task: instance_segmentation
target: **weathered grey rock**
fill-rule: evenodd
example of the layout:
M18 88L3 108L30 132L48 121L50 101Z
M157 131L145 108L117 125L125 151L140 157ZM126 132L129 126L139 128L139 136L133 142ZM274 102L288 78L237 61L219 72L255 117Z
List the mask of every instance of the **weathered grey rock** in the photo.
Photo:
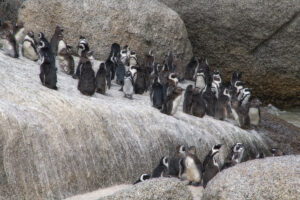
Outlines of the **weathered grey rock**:
M260 200L275 199L294 200L298 200L300 196L300 156L284 156L280 157L272 157L264 159L260 159L239 164L220 173L213 179L208 184L204 192L202 200L216 200L214 199L223 200L238 200L242 199L247 200L254 200L252 199Z
M144 53L149 51L150 49L154 49L157 56L157 61L162 61L168 50L173 49L184 59L186 64L192 55L192 49L185 26L178 14L163 4L155 0L103 0L99 1L91 0L84 1L66 0L65 1L55 0L43 1L43 3L37 0L28 0L23 5L19 15L19 19L25 22L26 28L36 32L43 31L49 39L52 35L57 24L65 28L66 37L66 41L75 47L80 34L85 35L90 44L91 49L95 51L95 57L99 59L106 60L112 43L116 42L123 46L127 44L136 52L139 58L144 58Z
M186 185L185 185L177 179L165 178L155 178L157 179L152 179L135 185L128 189L123 190L107 197L99 198L99 200L168 200L172 199L181 200L194 200L191 192Z
M299 57L300 51L300 0L283 1L279 0L250 0L246 1L226 0L189 0L185 1L179 0L159 0L178 12L185 23L193 49L194 55L206 56L212 68L219 68L224 78L228 80L232 72L237 69L241 69L244 74L244 80L249 81L248 85L254 89L253 93L265 101L281 107L286 106L293 106L300 105L300 61Z
M151 173L163 155L173 156L177 145L182 144L197 147L198 157L202 160L214 144L219 143L223 144L220 161L225 155L225 150L230 148L236 142L243 142L254 155L261 149L265 151L269 148L259 134L255 131L247 132L227 122L215 120L210 117L198 118L183 113L181 105L174 117L162 114L156 109L152 108L148 94L142 95L134 95L134 100L125 99L115 83L105 96L97 94L91 97L82 95L77 89L77 81L64 73L58 70L58 90L54 91L42 86L38 76L39 72L39 65L26 59L15 59L5 56L0 52L0 178L0 199L61 199L122 183L133 183L142 173ZM95 69L98 69L99 63L95 63Z
M24 0L0 0L0 19L2 22L6 20L10 20L16 22L17 20L18 15L18 11L22 4Z

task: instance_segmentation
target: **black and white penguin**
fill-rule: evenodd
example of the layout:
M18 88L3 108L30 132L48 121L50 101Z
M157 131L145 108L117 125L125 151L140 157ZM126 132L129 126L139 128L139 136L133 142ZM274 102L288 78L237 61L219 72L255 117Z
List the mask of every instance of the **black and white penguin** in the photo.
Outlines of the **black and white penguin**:
M218 99L217 100L215 110L215 118L221 120L225 120L223 119L227 118L228 108L231 98L230 92L228 88L224 88L223 92L220 94Z
M78 84L78 89L82 94L90 96L94 94L96 89L95 80L95 73L92 67L92 64L89 58L90 57L91 57L93 53L94 52L90 51L83 57L83 55L80 59L81 66L78 66L81 68L80 73Z
M53 52L55 56L58 54L58 51L59 39L60 41L59 36L62 37L60 36L64 37L63 36L64 29L59 26L56 26L53 36L51 37L50 44Z
M193 98L193 87L192 85L188 85L185 91L183 106L183 112L188 113L186 114L191 114L191 110L193 101L192 102Z
M91 52L88 44L83 36L80 36L79 40L78 45L77 47L79 56L85 60L85 58L88 58L91 62L91 60L95 60L94 59L92 51ZM82 64L81 59L80 59L76 69L75 75L74 73L73 78L75 79L79 79L80 77Z
M206 105L204 100L202 96L202 91L200 89L196 88L193 91L192 101L191 112L192 115L198 117L202 118L205 114L206 110Z
M234 97L231 101L231 111L234 118L237 123L238 126L244 129L249 129L250 127L250 120L248 112L249 109L246 107L241 106L240 102L235 98Z
M133 51L130 52L129 63L129 67L132 67L137 65L138 63L136 53Z
M37 50L37 42L35 40L34 36L34 32L30 31L29 31L25 37L22 46L22 54L24 57L33 61L37 61L39 57Z
M197 66L194 73L194 80L196 80L196 77L197 73L204 73L205 81L206 84L210 84L211 82L210 71L207 59L206 58L203 58L199 59L199 65L197 65Z
M145 54L144 59L144 66L153 70L155 62L155 58L154 55L153 50L150 50L149 52Z
M134 185L139 183L142 182L143 182L151 178L152 177L148 174L142 174L138 180L134 182Z
M194 78L195 76L195 88L198 88L199 90L203 90L206 86L207 85L206 80L205 74L203 70L200 69L195 75Z
M231 78L231 85L234 86L236 82L241 80L242 76L242 72L239 71L241 70L236 70L238 71L234 71Z
M51 89L57 89L56 82L57 84L57 70L53 61L51 57L52 54L50 46L47 46L46 42L45 44L45 40L40 40L38 46L39 51L40 55L41 62L40 69L40 79L43 85Z
M107 86L109 90L111 87L111 80L113 80L113 75L115 66L113 62L112 62L110 58L108 58L105 63L106 69L106 74Z
M117 67L119 62L120 62L120 45L117 43L113 43L111 46L111 50L109 56L107 60L109 60L114 64L112 65L108 63L106 64L109 64L111 72L111 80L113 80L115 78L116 70Z
M250 123L251 125L258 126L260 123L260 106L262 105L261 101L257 98L255 98L250 101L250 102L248 114L249 115Z
M101 63L99 67L98 72L97 71L95 82L96 80L96 92L97 92L104 95L106 92L107 83L106 82L106 70L105 63Z
M124 79L126 70L124 64L122 62L118 62L116 66L116 83L119 85L123 86L124 84Z
M56 67L55 62L55 58L53 52L49 43L42 32L41 31L38 35L38 47L39 57L42 58L46 59L48 63L50 63L55 69Z
M194 76L196 68L198 68L199 64L199 60L198 57L194 57L196 56L192 57L185 70L184 78L187 80L194 80Z
M164 97L163 88L162 84L161 84L158 76L157 75L154 79L154 81L152 85L152 88L150 93L150 97L153 107L158 108L156 109L161 109L163 104Z
M244 161L245 159L245 148L243 144L241 143L237 143L231 148L231 152L230 152L225 160L224 164L222 168L222 170L233 166Z
M273 148L269 151L271 152L273 157L282 156L286 154L281 150L278 148Z
M90 51L90 48L88 43L85 37L84 36L80 36L78 40L77 49L77 53L79 56L83 56L82 55L83 52L87 52Z
M217 99L218 99L221 91L222 83L222 79L220 73L218 69L215 69L212 76L212 84L211 88L213 92L214 92Z
M169 164L168 157L162 157L160 160L160 162L157 167L153 170L152 174L152 178L166 177L168 174L168 170Z
M169 51L166 57L167 57L166 64L167 62L167 66L170 72L174 72L175 71L175 67L173 65L174 56L172 51Z
M244 106L248 105L249 100L251 96L251 89L249 88L244 88L240 90L237 98L241 105L242 106L246 107Z
M208 85L206 85L202 92L202 97L205 103L206 109L206 114L213 117L215 116L215 110L217 99L214 92L212 91L210 86Z
M265 154L262 152L260 152L256 155L256 159L261 159L265 158Z
M125 73L124 82L123 89L124 97L131 99L132 99L134 92L134 81L132 75L130 71L128 71Z
M136 79L134 83L135 94L143 94L147 89L147 80L148 74L149 76L148 69L146 67L142 66L137 66L139 67L131 67L134 68L137 70L136 77Z
M181 101L183 89L180 87L175 87L174 89L170 90L170 91L166 98L162 107L162 108L161 112L168 115L174 115L176 112Z
M74 59L70 53L69 54L68 48L69 48L65 42L63 38L63 35L59 35L57 38L58 42L58 47L57 51L58 57L57 55L59 67L66 73L70 75L73 75L74 73L75 64Z
M176 151L177 152L176 155L171 158L169 162L169 168L168 175L172 177L181 178L181 177L184 172L184 160L186 156L186 147L183 145L179 145L181 146L177 146Z
M14 25L13 29L13 33L16 41L16 44L17 48L16 46L19 55L23 54L22 53L22 45L24 38L26 34L23 32L25 31L24 24L23 22L18 22Z
M0 43L5 54L9 56L14 58L18 58L19 56L17 47L17 43L13 34L9 31L5 31L1 33L0 34Z
M188 151L186 158L184 160L185 171L184 172L185 176L189 182L189 184L198 185L201 183L202 177L203 167L201 162L197 156L196 154L196 150L195 146L193 146L189 148Z
M220 171L220 167L215 157L219 152L220 148L221 148L222 144L217 144L216 146L215 144L205 158L203 164L203 187L205 188L208 182Z

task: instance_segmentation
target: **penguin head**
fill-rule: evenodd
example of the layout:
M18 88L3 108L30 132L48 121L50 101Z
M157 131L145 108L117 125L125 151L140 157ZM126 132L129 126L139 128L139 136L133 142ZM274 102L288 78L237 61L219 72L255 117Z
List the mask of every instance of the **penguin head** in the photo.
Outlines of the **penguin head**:
M203 58L198 59L200 64L204 64L208 66L209 64L208 65L208 61L205 57L201 57Z
M228 89L226 87L223 92L223 95L228 97L230 100L231 96L231 95Z
M220 75L220 73L218 69L215 69L213 73L213 75Z
M27 34L30 38L34 39L34 32L33 31L29 31Z
M196 147L195 146L191 146L190 148L189 146L188 153L192 155L196 155Z
M265 158L265 156L263 152L259 152L256 156L256 159L260 159Z
M217 154L217 152L218 154L220 149L222 145L223 144L217 144L213 146L211 152L211 156L213 156Z
M177 152L179 156L183 158L186 157L186 147L183 145L181 145L177 147Z
M58 26L56 26L55 31L56 34L61 34L65 31L64 30L62 27Z
M103 61L101 64L100 62L99 70L105 70L105 63Z
M251 100L250 105L252 107L259 107L263 104L262 103L258 98L255 98Z
M146 174L142 174L140 178L141 182L146 181L148 179L150 179L150 175Z
M87 54L86 54L88 59L92 61L93 59L94 61L93 53L94 55L94 51L88 51Z
M39 32L38 35L38 39L40 40L45 39L45 36L43 32Z
M241 143L236 143L233 148L233 152L241 152L245 150L245 148L243 144Z
M38 49L42 49L47 48L47 46L43 40L40 40L38 43Z
M168 161L168 157L164 156L165 157L162 157L160 161L160 165L165 166L167 169L169 165L168 163L170 163Z
M179 81L176 74L174 73L170 73L168 77L168 82L169 80L170 85L177 86L177 85Z

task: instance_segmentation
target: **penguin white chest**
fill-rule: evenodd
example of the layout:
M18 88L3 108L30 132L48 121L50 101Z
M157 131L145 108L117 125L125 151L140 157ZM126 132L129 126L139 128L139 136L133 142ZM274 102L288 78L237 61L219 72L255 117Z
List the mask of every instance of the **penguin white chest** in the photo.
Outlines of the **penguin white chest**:
M38 58L38 56L35 50L32 46L30 42L26 41L23 44L23 54L24 54L23 56L29 59L33 60L37 60Z
M235 109L232 108L232 113L234 118L237 122L239 126L241 126L240 122L239 117Z
M259 117L260 119L259 115L259 111L258 108L251 108L249 109L249 113L250 123L253 125L259 125Z
M171 115L175 114L181 101L182 95L183 94L180 95L174 99L172 108Z
M205 88L206 85L205 82L204 78L202 76L198 76L196 79L195 86L196 88L200 88L201 89Z
M201 178L201 176L196 164L192 158L190 157L186 157L185 161L186 171L186 176L189 181L196 182L200 182Z
M133 86L131 80L129 78L125 78L124 80L124 84L123 89L124 94L128 95L132 95L134 93L133 88Z

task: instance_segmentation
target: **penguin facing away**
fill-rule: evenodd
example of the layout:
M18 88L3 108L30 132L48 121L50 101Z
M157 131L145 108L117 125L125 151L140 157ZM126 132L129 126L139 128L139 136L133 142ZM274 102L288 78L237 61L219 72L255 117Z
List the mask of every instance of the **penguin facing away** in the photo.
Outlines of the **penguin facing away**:
M185 169L185 175L190 184L197 185L198 185L201 183L202 177L203 167L201 162L196 155L196 150L195 146L193 146L189 148L187 155L184 161Z
M204 100L202 96L202 91L198 90L200 89L195 88L193 92L192 100L191 113L194 116L202 118L205 114L206 110L206 105Z
M34 38L34 33L31 31L29 31L25 37L22 46L22 53L24 57L33 61L37 61L39 57L38 58L37 46L36 48L37 43Z
M168 174L168 170L169 164L168 157L164 157L166 156L162 157L158 166L153 170L152 177L153 178L166 177Z
M101 63L99 67L98 71L96 75L96 92L97 92L104 95L106 92L107 83L106 82L106 70L105 63Z
M171 90L171 91L167 96L165 101L162 107L162 108L161 112L168 115L174 115L176 112L181 100L182 94L183 89L179 87L175 87L175 88Z
M192 102L193 104L192 100L193 96L193 87L192 85L188 85L185 92L183 106L183 112L188 113L186 114L191 114Z
M236 100L235 98L231 100L231 110L234 118L237 123L237 125L243 129L249 129L250 125L250 119L248 113L248 108L246 107L242 107L237 99Z
M215 118L221 120L223 120L228 117L227 116L228 110L227 110L231 97L229 90L226 88L225 87L223 91L219 96L219 98L217 100L215 110Z
M150 93L150 96L153 107L158 108L156 109L160 109L162 108L164 96L163 91L163 87L160 82L159 79L158 75L157 77L154 78L154 81L152 85L152 89Z
M197 67L198 69L199 63L199 59L196 57L192 57L190 61L186 67L184 77L187 80L194 80L194 74Z
M184 160L186 156L186 147L183 145L181 145L176 148L176 155L171 158L169 164L169 168L168 175L172 177L174 177L181 178L181 177L183 173L185 168L184 167Z
M152 177L148 174L142 174L138 180L134 182L134 185L139 183L142 182L143 182L151 178Z

